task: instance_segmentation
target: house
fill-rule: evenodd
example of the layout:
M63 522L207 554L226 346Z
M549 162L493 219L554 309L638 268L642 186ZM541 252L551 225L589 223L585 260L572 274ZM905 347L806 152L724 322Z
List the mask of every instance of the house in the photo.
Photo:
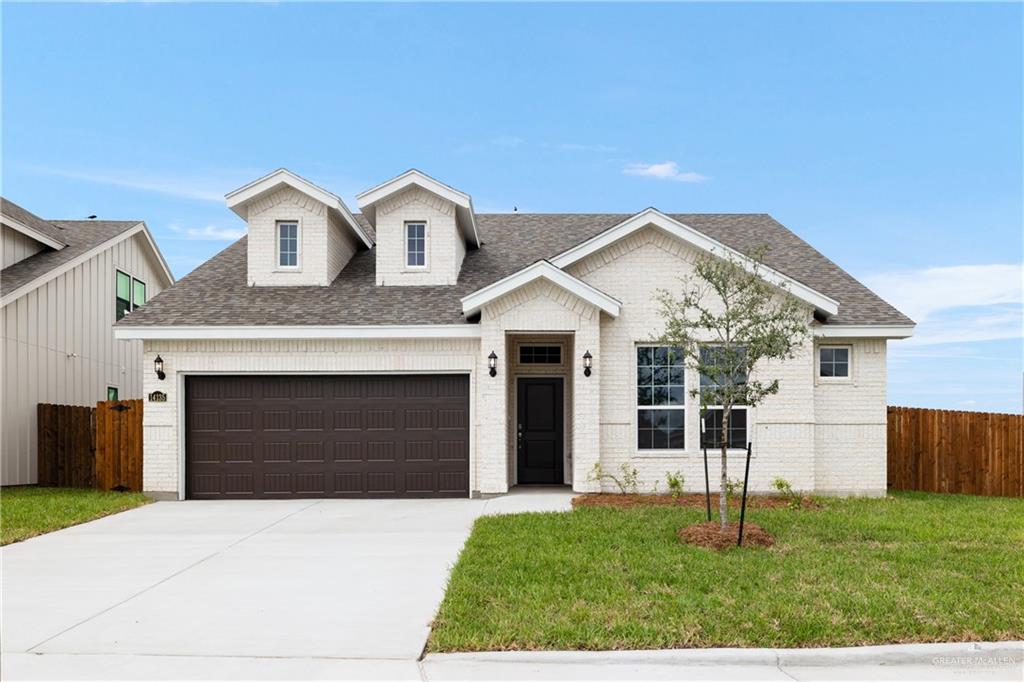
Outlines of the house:
M246 221L249 233L117 325L116 337L144 341L146 390L161 401L145 403L144 489L175 498L459 497L502 493L517 485L564 484L582 492L599 489L588 475L599 461L607 471L626 463L637 469L647 490L671 471L682 470L691 489L704 483L698 408L688 391L700 380L647 341L661 330L654 293L691 271L693 258L703 252L738 254L767 244L765 277L803 302L813 334L798 357L771 369L782 380L779 393L734 420L737 463L748 439L753 444L752 489L765 490L774 476L786 477L795 488L826 493L884 494L886 486L886 349L888 340L911 336L914 323L768 215L666 214L651 208L635 214L476 214L470 196L413 169L357 196L360 213L353 213L339 197L286 170L278 170L226 195L228 207Z
M37 403L91 405L104 400L142 397L142 341L115 340L113 325L173 283L173 277L145 224L140 221L74 220L44 220L7 199L0 199L2 234L0 257L0 410L0 485L37 483Z

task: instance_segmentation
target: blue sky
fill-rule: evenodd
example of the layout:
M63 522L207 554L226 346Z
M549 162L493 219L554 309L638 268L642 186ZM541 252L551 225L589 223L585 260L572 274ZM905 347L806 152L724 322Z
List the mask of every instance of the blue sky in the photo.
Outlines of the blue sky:
M472 194L478 211L634 212L651 205L674 212L768 212L920 322L917 338L890 345L890 404L1020 412L1022 397L1022 183L1022 8L1020 4L661 5L6 5L2 7L2 194L47 218L142 218L149 224L178 278L224 247L245 227L223 204L223 194L277 167L286 166L352 201L354 194L414 166Z

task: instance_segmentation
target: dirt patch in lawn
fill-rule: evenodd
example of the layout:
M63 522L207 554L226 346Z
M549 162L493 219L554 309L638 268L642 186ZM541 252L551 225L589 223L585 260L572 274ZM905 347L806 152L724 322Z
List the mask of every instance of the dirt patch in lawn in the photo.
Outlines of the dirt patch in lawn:
M722 532L719 521L711 521L681 528L677 531L677 535L682 543L718 550L722 550L737 547L739 523L729 523L726 532ZM743 530L743 547L771 547L774 543L774 537L755 523L745 523Z
M705 496L700 494L688 494L674 498L668 494L654 494L650 495L634 494L600 493L580 495L572 499L572 507L608 507L626 509L642 506L677 506L703 509L707 506ZM790 499L777 496L760 495L748 496L747 503L748 508L774 509L790 507ZM800 500L800 508L821 508L819 504L807 496ZM728 502L730 508L737 509L741 507L741 498L733 497ZM712 495L712 510L717 512L718 506L717 493Z

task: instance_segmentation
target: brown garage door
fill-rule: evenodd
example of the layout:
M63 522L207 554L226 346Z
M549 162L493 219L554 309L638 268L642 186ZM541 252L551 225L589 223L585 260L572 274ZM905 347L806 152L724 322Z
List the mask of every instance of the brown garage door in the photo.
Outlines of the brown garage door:
M195 376L186 378L186 496L195 499L212 499L356 497L462 497L468 495L469 387L467 376Z

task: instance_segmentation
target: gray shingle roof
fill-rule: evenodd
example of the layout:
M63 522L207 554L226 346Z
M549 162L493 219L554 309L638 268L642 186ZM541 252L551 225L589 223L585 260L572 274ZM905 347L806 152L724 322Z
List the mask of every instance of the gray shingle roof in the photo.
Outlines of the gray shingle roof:
M50 222L42 219L14 203L4 198L0 197L0 213L20 223L37 231L53 240L62 244L66 244L62 231L56 226Z
M61 230L61 234L66 245L62 250L45 250L0 271L0 294L7 294L59 267L95 247L140 224L141 221L106 221L91 220L87 221L48 221Z
M480 214L476 216L484 246L467 254L457 284L449 286L375 286L375 249L358 253L329 287L250 287L246 285L246 237L236 242L118 323L125 326L168 325L340 325L448 324L465 322L459 298L541 259L551 258L630 217L625 214ZM829 320L829 325L910 324L910 320L767 214L672 214L673 218L733 248L747 252L768 245L764 263L840 302L840 313ZM365 217L355 216L365 226Z

